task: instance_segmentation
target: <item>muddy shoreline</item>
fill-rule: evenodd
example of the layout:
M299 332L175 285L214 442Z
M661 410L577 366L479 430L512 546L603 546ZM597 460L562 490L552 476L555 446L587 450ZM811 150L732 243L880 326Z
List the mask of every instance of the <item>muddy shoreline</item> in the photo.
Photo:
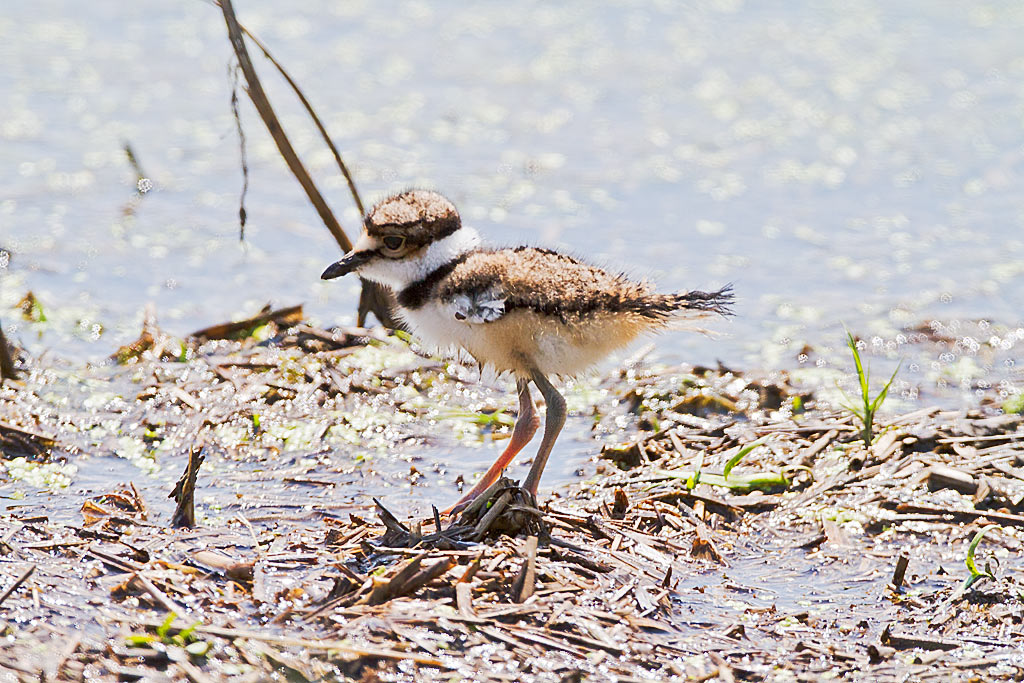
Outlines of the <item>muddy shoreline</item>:
M401 485L416 505L393 504L392 535L366 492L378 479L372 453L449 438L503 439L513 418L500 385L482 386L471 368L418 354L403 338L363 329L320 330L303 323L301 310L287 309L178 339L149 323L137 342L116 351L108 364L62 372L28 358L26 377L0 388L0 496L0 628L6 639L0 667L11 680L265 679L316 680L341 676L370 680L1019 680L1024 673L1024 552L1024 418L987 404L966 411L927 406L881 417L872 443L864 445L856 419L782 373L744 373L724 368L625 366L578 393L574 411L591 419L596 463L578 482L542 491L539 512L520 501L501 504L506 522L451 535L459 520L433 518L423 503L445 504L453 472L431 470L429 459L411 459ZM171 487L195 448L207 458L197 481L195 529L171 529ZM97 462L124 480L89 479Z

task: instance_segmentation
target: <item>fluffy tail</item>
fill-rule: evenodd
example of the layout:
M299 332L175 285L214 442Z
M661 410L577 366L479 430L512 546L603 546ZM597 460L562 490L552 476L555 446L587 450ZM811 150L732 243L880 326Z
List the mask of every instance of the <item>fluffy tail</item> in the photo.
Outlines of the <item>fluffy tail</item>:
M677 311L685 311L690 310L695 311L716 313L725 316L733 315L731 308L734 302L734 295L731 283L714 292L693 291L671 295L670 296Z
M686 322L716 314L724 316L732 315L731 307L734 300L731 283L714 292L694 291L672 294L645 294L619 302L620 310L630 311L659 325L669 325L673 327L685 326Z

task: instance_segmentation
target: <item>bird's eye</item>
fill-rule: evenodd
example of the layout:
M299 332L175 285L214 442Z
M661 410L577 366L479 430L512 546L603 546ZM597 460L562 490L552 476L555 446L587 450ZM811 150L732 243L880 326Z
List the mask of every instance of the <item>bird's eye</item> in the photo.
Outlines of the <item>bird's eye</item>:
M405 238L400 236L391 235L383 238L382 241L385 247L386 248L391 251L396 251L402 248L405 242Z

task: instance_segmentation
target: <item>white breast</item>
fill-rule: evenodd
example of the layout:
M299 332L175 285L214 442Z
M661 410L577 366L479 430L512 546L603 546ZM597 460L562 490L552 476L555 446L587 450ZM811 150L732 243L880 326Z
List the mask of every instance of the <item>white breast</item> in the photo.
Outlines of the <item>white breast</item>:
M635 338L642 328L634 322L608 315L598 315L566 325L554 318L525 310L514 310L491 322L477 323L455 319L452 308L442 302L431 302L416 310L401 309L400 313L414 335L426 345L443 353L451 353L452 349L463 349L479 362L499 372L511 372L527 378L533 369L550 376L575 376L592 367L612 351L626 345Z

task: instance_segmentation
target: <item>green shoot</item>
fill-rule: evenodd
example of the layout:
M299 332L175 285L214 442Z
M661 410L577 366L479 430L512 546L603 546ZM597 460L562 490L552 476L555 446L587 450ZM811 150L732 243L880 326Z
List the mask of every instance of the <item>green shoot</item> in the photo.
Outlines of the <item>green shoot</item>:
M454 419L465 420L482 428L487 429L496 429L502 427L513 427L515 423L515 419L503 410L499 409L492 412L448 411L441 416L446 419Z
M856 406L844 395L846 402L842 406L860 420L862 424L861 437L866 447L870 448L874 435L874 421L877 410L881 407L900 368L902 360L897 366L892 375L875 398L871 399L869 385L869 370L864 367L853 335L847 330L847 344L853 355L863 406Z
M738 492L747 492L754 490L772 491L787 488L790 482L783 472L757 472L733 474L727 480L723 475L695 470L653 470L652 475L659 478L674 480L682 480L686 488L690 490L700 483L715 487L719 487Z
M1019 413L1024 414L1024 392L1012 396L1001 405L1003 412L1008 414Z
M157 635L141 634L134 634L124 637L127 645L136 647L160 643L184 648L190 655L198 657L204 656L210 648L210 643L199 640L194 636L194 631L199 625L198 621L188 627L181 629L175 634L171 634L172 626L178 615L172 612L155 630Z
M168 615L164 621L156 630L157 635L160 639L162 641L166 642L170 628L177 617L176 613L173 612Z
M733 468L747 455L758 447L764 444L768 437L764 436L754 441L737 451L737 453L730 458L726 464L723 471L723 478L728 479Z
M28 321L35 322L47 322L47 317L41 303L30 290L23 298L18 305L21 310L23 318Z
M36 298L33 302L33 308L32 306L34 320L41 322L47 322L47 317L40 302Z
M702 450L698 455L693 472L687 477L685 485L687 489L692 491L701 481L702 469L704 457L704 453Z
M996 578L987 562L984 571L978 569L975 559L975 555L977 548L985 534L990 530L1000 525L992 524L981 529L976 534L969 545L965 561L969 574L958 588L947 598L946 605L951 604L961 599L974 584L982 580Z
M490 413L485 412L473 413L467 415L474 423L481 427L486 428L513 427L516 420L502 410L497 410Z
M989 578L996 579L988 564L985 567L985 571L980 571L977 567L975 560L975 555L977 548L985 534L990 530L999 526L996 524L991 524L979 530L970 543L965 560L965 564L970 574L965 589L982 578Z

